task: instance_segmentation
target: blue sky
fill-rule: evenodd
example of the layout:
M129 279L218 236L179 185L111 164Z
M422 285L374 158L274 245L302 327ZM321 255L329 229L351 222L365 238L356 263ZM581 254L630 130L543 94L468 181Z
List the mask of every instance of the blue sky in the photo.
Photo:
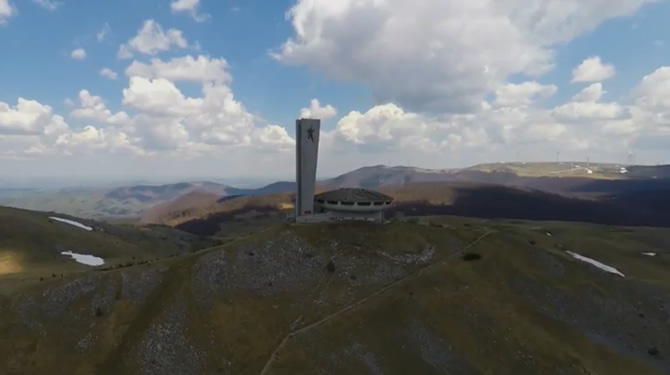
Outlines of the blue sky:
M234 93L253 112L259 113L275 122L288 125L294 122L299 109L316 97L353 110L366 110L372 103L372 98L365 89L354 84L341 84L327 80L302 68L288 67L279 64L268 55L268 51L276 48L292 35L292 28L284 15L294 1L218 1L202 2L201 12L213 15L209 22L195 23L187 14L175 15L170 11L170 1L143 1L123 0L108 2L63 1L56 11L49 11L30 1L23 2L18 16L0 30L0 42L9 51L0 63L0 72L3 84L0 90L0 100L12 103L19 95L52 105L57 112L67 111L63 103L66 97L74 98L80 89L94 85L96 93L107 99L111 108L120 107L119 93L128 84L124 80L110 81L99 76L98 71L105 66L122 73L129 61L116 59L118 46L131 38L146 19L154 19L164 27L181 29L188 40L200 42L202 48L201 53L226 59L231 66ZM76 48L84 48L88 56L82 64L74 64L69 53ZM106 23L111 29L102 43L98 43L95 35L103 29ZM161 54L162 59L182 55L181 50ZM191 92L200 90L196 87L191 87ZM30 39L30 47L24 45Z
M670 93L663 66L670 65L669 2L645 0L566 1L557 13L554 0L537 1L537 9L480 0L464 5L455 0L421 0L410 6L400 1L344 0L336 4L327 0L222 0L179 0L193 11L174 11L173 0L91 2L70 0L0 0L0 148L0 173L13 177L74 175L94 178L266 176L270 178L291 176L293 122L314 98L320 102L311 115L324 118L321 175L331 175L364 165L381 163L406 164L435 168L464 166L479 162L512 159L520 149L527 160L545 160L559 149L566 158L581 159L587 154L604 161L618 162L624 150L633 150L644 163L670 162L670 155L663 149L670 125ZM153 58L166 63L188 56L226 60L231 81L219 82L146 73L148 81L134 81L123 72L134 62L149 64ZM132 58L119 58L119 47L136 37L148 19L165 31L178 30L189 46L174 46L151 52L135 50ZM225 89L209 99L244 107L242 111L195 108L186 103L148 102L160 96L156 90L174 87L186 97L200 98L207 83ZM81 89L105 104L97 115L75 115ZM38 118L16 109L19 97L51 107L49 114ZM574 70L584 61L595 56L599 62L581 82L573 82ZM574 104L572 98L591 84L602 93L594 100ZM109 68L119 76L114 80L101 76L100 69ZM86 58L74 60L72 52L82 48ZM106 118L122 111L125 121ZM235 97L223 100L228 89ZM96 35L108 28L102 41Z

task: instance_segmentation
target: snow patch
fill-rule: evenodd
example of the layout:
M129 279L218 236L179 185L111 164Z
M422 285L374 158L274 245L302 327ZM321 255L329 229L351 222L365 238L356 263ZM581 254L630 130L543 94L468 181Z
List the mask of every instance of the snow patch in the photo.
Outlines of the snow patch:
M625 277L625 275L615 268L602 263L598 261L581 255L570 251L566 252L576 259L590 264L606 272L616 274Z
M643 252L645 253L641 253L644 255L654 257L652 256L656 256L656 253L654 252Z
M92 227L84 225L84 224L71 220L57 217L49 217L50 219L65 223L71 225L75 226L88 231L92 231L93 229Z
M79 263L91 266L99 266L104 264L104 259L91 255L81 254L75 253L71 251L65 251L60 254L69 256Z

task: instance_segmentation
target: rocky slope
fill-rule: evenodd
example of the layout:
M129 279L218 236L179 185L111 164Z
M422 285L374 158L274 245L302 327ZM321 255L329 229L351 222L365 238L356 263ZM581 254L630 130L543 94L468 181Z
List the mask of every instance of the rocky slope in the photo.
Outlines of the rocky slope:
M632 229L558 223L532 224L445 218L432 220L431 225L395 223L385 225L353 224L273 227L264 232L218 248L137 267L75 275L59 280L27 285L0 296L0 374L50 374L57 370L69 374L536 374L661 374L670 372L670 251L670 231L654 229ZM597 259L619 270L623 275L609 273L572 257L567 250Z

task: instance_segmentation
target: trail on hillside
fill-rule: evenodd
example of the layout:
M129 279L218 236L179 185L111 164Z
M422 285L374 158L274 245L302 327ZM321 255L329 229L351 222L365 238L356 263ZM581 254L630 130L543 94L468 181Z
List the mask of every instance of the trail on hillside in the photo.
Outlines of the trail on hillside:
M289 332L282 340L275 349L262 369L259 375L265 375L270 368L278 353L283 347L289 339L296 335L303 333L311 329L322 325L327 322L344 314L364 304L370 300L380 295L398 285L421 274L425 270L437 264L442 264L448 260L460 255L472 247L493 232L487 231L475 239L458 251L448 256L444 259L440 261L428 264L387 285L379 289L365 297L350 304L333 313L328 315L321 319L303 327Z

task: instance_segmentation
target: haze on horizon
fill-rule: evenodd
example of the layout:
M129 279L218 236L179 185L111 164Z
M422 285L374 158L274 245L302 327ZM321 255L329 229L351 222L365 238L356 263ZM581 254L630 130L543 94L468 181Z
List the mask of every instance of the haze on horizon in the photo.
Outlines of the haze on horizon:
M98 4L41 0L26 1L0 0L0 43L4 48L0 66L0 170L3 182L48 179L63 181L168 181L222 178L273 181L294 178L294 124L297 117L315 117L323 119L318 177L325 178L369 165L408 165L424 168L454 168L501 161L556 161L586 161L628 164L631 152L637 164L670 164L670 41L664 27L670 15L670 2L649 0L599 0L563 2L559 13L552 0L538 1L535 7L489 1L426 0L410 4L399 0L376 1L280 0L269 5L259 0L235 2L153 0L139 3L128 0Z

